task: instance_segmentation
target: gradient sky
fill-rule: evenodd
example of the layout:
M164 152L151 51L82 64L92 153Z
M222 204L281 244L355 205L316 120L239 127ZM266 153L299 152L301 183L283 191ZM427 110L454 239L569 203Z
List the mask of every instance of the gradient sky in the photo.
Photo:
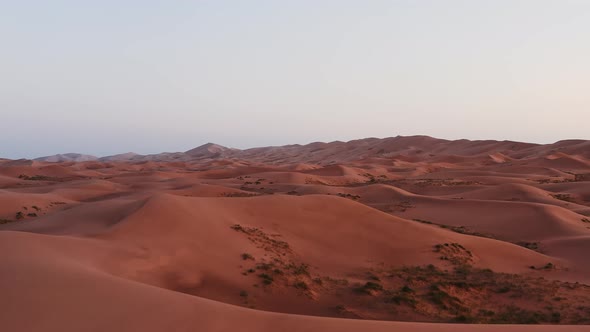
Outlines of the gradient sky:
M10 1L0 0L0 156L9 158L34 157L58 153L75 152L104 155L133 151L140 153L186 150L209 141L237 148L389 136L423 134L442 138L505 139L546 143L568 138L590 138L590 1L556 0L467 0L347 1L343 0L193 1L82 1Z

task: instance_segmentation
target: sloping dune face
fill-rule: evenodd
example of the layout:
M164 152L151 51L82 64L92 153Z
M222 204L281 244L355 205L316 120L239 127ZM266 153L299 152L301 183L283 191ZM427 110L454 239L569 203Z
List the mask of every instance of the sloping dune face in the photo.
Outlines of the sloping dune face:
M590 317L590 160L587 141L571 140L548 145L490 141L449 141L420 136L238 150L210 144L189 151L148 156L128 154L97 160L1 161L0 166L0 289L5 306L0 313L0 326L7 331L255 331L496 331L500 323L505 330L529 331L534 323L539 331L589 331Z

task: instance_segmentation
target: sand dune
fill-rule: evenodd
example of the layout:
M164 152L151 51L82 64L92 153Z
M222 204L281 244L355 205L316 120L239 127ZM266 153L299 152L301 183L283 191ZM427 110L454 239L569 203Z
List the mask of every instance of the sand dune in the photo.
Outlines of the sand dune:
M35 160L0 160L0 283L0 290L7 305L0 313L1 326L8 331L192 331L277 330L300 331L497 331L497 324L536 324L535 331L589 331L590 317L590 209L590 158L587 141L571 140L545 145L503 141L442 140L425 136L399 137L236 150L210 143L188 151L144 156L131 153L91 160L80 155ZM508 325L500 327L510 331L530 331L530 326Z
M0 286L4 300L11 304L2 311L1 317L4 328L11 331L83 331L127 331L131 330L154 331L172 330L179 331L194 331L195 327L209 331L234 331L237 321L242 330L271 331L278 330L301 331L319 330L326 331L389 331L397 329L408 331L494 331L498 326L474 326L450 324L424 324L334 319L270 313L247 309L154 287L120 278L101 272L88 264L82 264L77 260L61 257L61 251L80 248L80 244L76 242L85 240L60 239L61 248L56 248L51 238L8 232L1 235L0 247L3 252L14 250L15 254L0 256L0 269L4 277ZM567 326L537 326L538 331L582 331L588 328ZM531 327L523 326L503 326L512 331L527 331ZM100 244L95 244L90 250L101 251ZM24 309L31 319L21 319Z

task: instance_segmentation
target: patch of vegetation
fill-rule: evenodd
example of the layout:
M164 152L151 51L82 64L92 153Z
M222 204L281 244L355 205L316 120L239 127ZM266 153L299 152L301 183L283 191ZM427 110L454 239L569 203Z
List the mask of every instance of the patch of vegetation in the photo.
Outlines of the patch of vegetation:
M356 291L360 293L371 295L375 292L381 291L383 290L383 286L379 283L371 281L367 282L362 286L357 288L356 287Z
M346 193L337 193L337 196L345 198L348 198L353 200L357 200L361 198L362 197L358 195L354 195Z
M501 294L507 293L511 290L509 286L507 285L503 285L505 286L502 286L495 290L496 293Z
M10 222L15 222L15 220L4 219L0 219L0 225L3 224L12 223Z
M244 229L241 225L237 224L235 224L229 227L232 228L234 230L243 232L244 230Z
M570 194L552 194L551 196L556 199L557 199L568 202L573 202L573 200Z
M468 250L460 244L456 243L445 243L443 244L438 244L434 246L434 252L441 254L440 259L443 260L450 261L452 264L465 266L465 264L470 263L473 259L473 254Z
M308 292L309 288L308 284L303 281L298 281L293 284L293 286L297 289L303 290Z
M397 292L395 292L393 296L385 300L389 303L394 303L398 305L408 305L412 307L413 307L417 304L417 300L413 297L415 292L413 289L406 285L402 286Z
M392 211L393 212L406 212L408 209L416 207L409 201L402 201L398 203L393 205L391 209Z
M581 221L584 223L590 223L590 219L586 218L582 218Z
M248 297L248 292L244 290L240 291L239 295L241 296L239 297Z
M435 225L441 228L450 230L454 232L462 234L475 236L489 238L493 238L492 236L485 234L477 232L471 230L465 226L454 226L442 224L437 223L421 219L411 219L414 221L419 222L425 224Z
M366 183L370 184L378 182L377 181L377 180L374 175L373 175L369 173L360 174L368 179L367 180Z
M254 258L251 254L247 253L243 253L241 256L243 260L254 260Z
M20 212L17 212L15 216L16 220L21 220L25 218L25 216L23 212L19 211Z
M243 226L239 224L235 224L230 227L234 230L245 235L259 249L266 251L264 257L259 257L254 267L241 273L246 276L257 271L257 275L263 286L276 285L291 286L301 291L297 294L307 296L313 299L314 293L311 287L321 287L323 282L321 278L311 276L309 265L298 260L287 242L278 239L281 234L267 234L258 228L254 227ZM250 253L244 253L240 256L245 260L256 260Z
M268 285L272 284L274 280L274 278L268 274L266 273L262 273L258 275L262 280L263 284Z
M260 270L269 271L271 270L276 266L272 263L260 263L256 265L256 268Z
M235 224L229 227L233 229L233 230L247 234L254 243L258 244L267 251L288 250L289 246L287 242L275 239L276 236L270 236L259 229L255 227L244 227L239 224Z
M323 280L321 278L317 277L313 279L313 282L319 285L323 285Z
M291 270L294 275L304 275L308 276L310 275L309 270L309 265L304 263L297 264L293 263L291 263L287 265L287 269Z
M414 221L426 224L431 224L438 225L434 223L426 220L415 218L411 220L413 220Z
M357 293L371 295L370 299L363 297L357 297L345 304L348 312L354 313L357 308L361 310L367 306L369 302L374 313L393 320L415 320L418 316L420 320L435 322L529 324L537 323L550 324L562 323L575 324L590 324L590 286L574 283L565 283L541 278L537 275L521 275L495 272L489 269L479 269L466 264L456 264L451 271L441 269L433 265L396 268L374 267L357 277L375 275L381 282L372 281L350 288L346 284L331 283L329 288L334 290L334 295L341 294L340 288L349 289ZM506 307L505 303L515 303L516 298L519 306ZM457 247L449 243L447 247L442 243L442 248ZM555 297L560 299L559 306L555 306Z
M52 178L47 176L39 175L30 176L22 174L17 177L20 179L21 179L29 181L48 181L52 180Z
M521 308L513 305L509 305L497 314L493 316L490 322L496 324L538 324L542 322L550 322L551 320L548 315L540 311L532 311Z
M539 243L537 242L517 242L516 244L525 248L532 250L538 251L539 249Z
M414 290L408 286L406 285L404 285L400 290L401 292L406 293L414 293Z
M231 192L229 193L224 193L220 194L220 197L250 197L259 196L256 194L239 192Z
M427 294L429 300L438 306L443 309L456 309L462 311L467 310L461 305L461 301L456 297L450 295L442 289L435 283L430 286L430 290Z

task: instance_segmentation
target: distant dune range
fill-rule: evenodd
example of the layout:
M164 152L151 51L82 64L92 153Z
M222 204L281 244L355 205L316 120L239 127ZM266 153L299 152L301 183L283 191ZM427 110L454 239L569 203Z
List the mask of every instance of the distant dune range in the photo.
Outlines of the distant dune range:
M590 331L590 140L568 140L546 145L504 141L443 140L424 136L400 137L237 150L210 143L185 152L140 155L132 153L101 157L70 153L29 160L0 160L0 290L5 306L0 312L0 326L7 331L236 331L497 331L497 324L511 324L500 328L511 331L529 331L533 323L538 331Z

